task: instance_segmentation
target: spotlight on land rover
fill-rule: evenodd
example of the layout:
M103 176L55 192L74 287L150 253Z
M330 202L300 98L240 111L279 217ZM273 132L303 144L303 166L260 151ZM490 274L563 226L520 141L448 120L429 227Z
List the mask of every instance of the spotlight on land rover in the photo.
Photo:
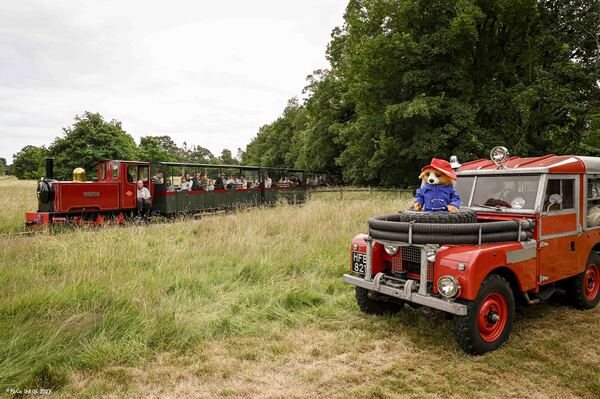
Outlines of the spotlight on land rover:
M495 164L499 166L503 166L508 160L510 155L509 151L504 147L502 146L495 146L490 152L490 158Z

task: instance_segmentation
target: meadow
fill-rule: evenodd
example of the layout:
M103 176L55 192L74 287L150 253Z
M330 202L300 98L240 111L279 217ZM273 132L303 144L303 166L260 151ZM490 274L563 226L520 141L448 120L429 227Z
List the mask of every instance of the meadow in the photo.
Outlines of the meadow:
M364 316L357 308L352 287L342 283L341 275L348 269L350 240L356 233L366 230L367 217L407 208L411 199L394 194L345 196L323 194L314 196L304 205L254 209L165 224L78 230L22 236L3 235L0 251L0 395L12 396L7 389L43 388L52 390L52 397L69 398L217 398L238 397L279 398L498 397L600 397L600 350L598 343L599 309L583 312L568 306L561 294L541 305L519 308L512 337L502 349L476 358L465 354L455 345L450 322L444 315L406 307L399 315L386 317ZM35 209L35 182L0 179L0 234L21 230L24 211Z

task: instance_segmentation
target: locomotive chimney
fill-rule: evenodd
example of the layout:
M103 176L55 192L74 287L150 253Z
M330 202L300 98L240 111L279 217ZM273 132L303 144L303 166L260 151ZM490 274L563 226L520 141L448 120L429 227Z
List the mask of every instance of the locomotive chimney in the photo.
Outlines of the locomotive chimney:
M54 179L53 170L53 164L54 158L50 157L46 157L48 158L45 158L45 175L46 179Z

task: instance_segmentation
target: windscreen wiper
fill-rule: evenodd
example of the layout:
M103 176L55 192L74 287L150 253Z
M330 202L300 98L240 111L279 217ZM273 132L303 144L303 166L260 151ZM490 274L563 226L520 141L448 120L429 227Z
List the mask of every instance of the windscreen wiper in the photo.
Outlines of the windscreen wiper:
M470 206L482 207L483 208L493 209L498 211L502 211L503 208L498 205L496 206L482 205L484 204L471 203Z

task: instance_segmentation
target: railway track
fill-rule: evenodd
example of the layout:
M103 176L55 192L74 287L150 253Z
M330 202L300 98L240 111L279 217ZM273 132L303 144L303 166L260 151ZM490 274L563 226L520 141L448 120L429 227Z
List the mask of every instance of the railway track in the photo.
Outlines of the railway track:
M100 229L114 227L121 227L150 226L155 227L163 225L168 225L177 222L187 222L191 220L198 220L207 217L219 216L251 209L247 207L238 207L225 210L217 210L210 212L206 212L190 214L183 214L172 218L161 216L151 216L145 219L132 218L121 224L91 225L85 224L75 225L77 224L52 225L45 227L32 230L0 234L0 240L5 239L19 237L27 237L46 233L57 234L72 231L76 229L86 229L90 231Z

